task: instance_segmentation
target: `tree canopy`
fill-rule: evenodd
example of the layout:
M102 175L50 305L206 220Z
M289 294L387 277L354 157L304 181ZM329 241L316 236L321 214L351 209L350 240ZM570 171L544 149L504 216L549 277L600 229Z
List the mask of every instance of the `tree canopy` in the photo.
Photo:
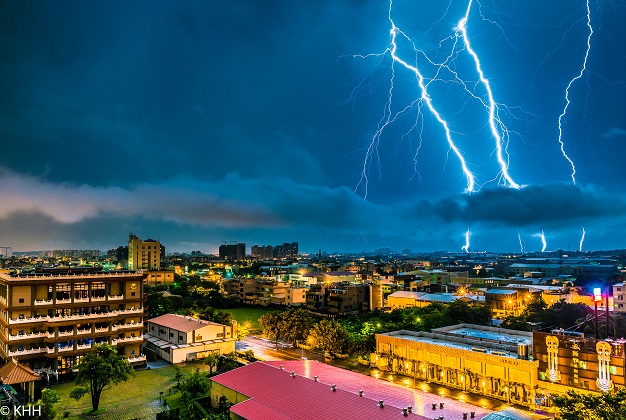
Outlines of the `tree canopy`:
M130 376L134 374L134 371L128 360L123 356L118 354L117 349L108 343L94 345L89 353L85 354L76 367L78 371L75 382L79 386L70 392L71 398L80 399L85 393L91 393L92 411L97 411L99 407L99 403L101 394L106 387L113 384L117 384L128 380Z
M561 419L566 420L607 420L626 419L626 389L621 388L614 393L588 394L583 394L571 391L564 395L552 397L553 405L559 409Z

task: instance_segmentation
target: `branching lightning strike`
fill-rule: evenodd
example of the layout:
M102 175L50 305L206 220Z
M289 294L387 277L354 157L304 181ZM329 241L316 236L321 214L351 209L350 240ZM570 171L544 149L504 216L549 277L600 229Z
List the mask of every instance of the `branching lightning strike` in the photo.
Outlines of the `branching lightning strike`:
M558 119L558 132L559 130L558 140L562 154L570 164L572 170L571 177L573 184L576 185L576 177L575 179L576 169L573 160L568 155L565 150L565 147L563 139L563 119L566 115L571 101L569 97L569 91L574 82L581 78L585 72L591 47L591 38L593 34L593 29L591 23L591 14L589 0L586 0L587 22L586 22L589 32L587 39L587 47L582 66L579 73L569 81L565 91L565 105Z
M522 240L520 232L518 230L518 238L520 246L520 251L522 254L525 253L524 244Z
M392 58L391 79L383 114L366 150L360 178L355 190L363 189L364 198L367 198L369 184L368 171L370 165L378 156L378 148L383 133L387 127L416 107L420 116L423 104L443 129L448 145L459 161L467 183L466 193L476 192L476 177L470 169L462 151L453 140L452 131L447 120L434 104L428 88L433 81L446 81L439 76L445 72L452 75L453 81L459 84L465 92L484 106L488 114L488 125L495 142L495 150L501 176L506 186L517 189L522 187L514 181L509 173L509 156L507 151L509 132L499 115L499 107L495 100L489 81L485 75L478 55L472 47L468 36L468 21L474 0L469 0L464 15L458 22L453 35L442 40L439 45L449 38L453 40L451 51L442 63L436 63L414 44L411 38L397 26L392 16L393 0L389 0L388 19L391 25L390 34L390 43L383 53L352 56L361 58L374 57L381 58L389 54ZM398 65L412 73L419 88L418 98L397 112L392 111L393 95L395 87L394 79ZM480 83L471 82L482 85L485 91L485 98L480 96L468 87L470 83L463 80L449 64L458 52L456 47L461 39L463 48L472 58ZM398 42L400 38L413 47L415 64L411 64L398 54ZM434 77L426 79L418 65L418 59L436 68ZM412 131L417 124L411 127Z

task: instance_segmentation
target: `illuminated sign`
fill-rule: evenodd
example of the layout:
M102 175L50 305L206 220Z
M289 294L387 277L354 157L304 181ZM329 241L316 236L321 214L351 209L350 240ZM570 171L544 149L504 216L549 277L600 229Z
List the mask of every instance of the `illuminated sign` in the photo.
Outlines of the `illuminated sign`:
M598 302L603 300L602 299L601 288L595 288L593 289L594 297L594 302Z

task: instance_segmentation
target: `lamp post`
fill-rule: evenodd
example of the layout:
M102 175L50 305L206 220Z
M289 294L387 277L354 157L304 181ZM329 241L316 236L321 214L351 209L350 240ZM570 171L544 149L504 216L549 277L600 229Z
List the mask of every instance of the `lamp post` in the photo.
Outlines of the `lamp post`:
M598 287L597 287L593 289L594 297L594 307L595 329L595 338L597 341L598 337L598 317L597 310L598 304L602 299L602 289ZM607 317L607 323L608 321L608 315Z

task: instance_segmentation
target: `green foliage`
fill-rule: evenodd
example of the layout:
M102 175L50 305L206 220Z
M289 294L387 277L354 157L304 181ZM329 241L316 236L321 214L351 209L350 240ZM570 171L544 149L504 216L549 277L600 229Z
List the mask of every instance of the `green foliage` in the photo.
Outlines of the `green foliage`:
M232 316L230 313L219 310L212 307L206 307L197 313L199 318L205 320L225 325L232 325Z
M42 389L42 395L40 400L36 403L41 407L41 414L40 418L43 420L53 420L56 415L56 410L55 405L60 399L59 393L55 390L47 388Z
M226 372L234 369L242 365L237 360L237 354L234 352L220 356L218 361L217 368L218 372Z
M156 420L179 420L180 418L180 410L181 409L177 408L174 410L167 410L160 412L156 414Z
M349 333L346 328L337 321L333 319L329 320L326 319L321 321L312 328L310 334L311 339L315 347L322 349L326 353L335 354L339 354L343 353L347 346Z
M216 414L226 414L229 412L230 408L233 404L228 401L228 400L225 396L221 396L218 401L218 403L214 410Z
M605 420L626 419L626 390L622 388L613 393L589 394L580 394L570 390L566 395L556 396L552 396L553 405L559 409L561 419L566 420Z
M263 328L264 334L267 337L277 341L281 339L295 343L298 341L306 341L310 331L315 323L316 318L308 311L304 309L298 309L292 308L283 312L275 311L269 312L259 318L259 322Z
M217 366L220 357L218 353L212 352L205 357L204 362L208 367L209 365L209 374L212 375L214 370Z
M181 382L181 380L183 377L182 368L178 365L174 365L175 370L174 379L177 383L177 387L179 387Z
M210 383L209 376L204 372L202 372L198 369L194 369L185 380L180 383L179 389L184 393L188 393L191 398L195 398L203 396L210 392Z
M117 384L128 380L130 376L134 374L133 369L127 359L117 353L117 349L109 344L104 344L97 344L92 347L91 351L84 356L76 367L78 371L75 382L79 386L70 393L71 397L78 399L87 392L91 394L92 410L97 412L101 394L106 387L113 384Z
M505 317L502 322L500 326L503 328L512 329L522 331L531 331L531 328L526 319L523 315L520 316L510 315Z

